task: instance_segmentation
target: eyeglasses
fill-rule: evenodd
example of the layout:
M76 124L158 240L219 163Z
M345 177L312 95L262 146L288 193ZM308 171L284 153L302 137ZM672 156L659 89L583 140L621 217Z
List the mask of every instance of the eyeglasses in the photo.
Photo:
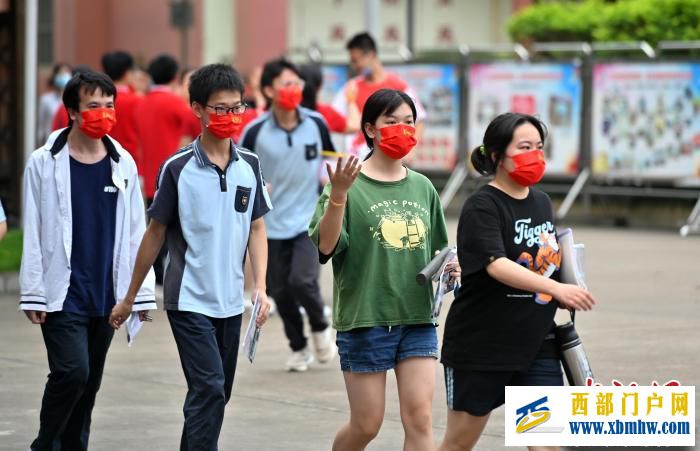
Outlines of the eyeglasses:
M218 106L206 105L206 107L213 109L217 116L223 116L229 113L240 114L245 112L248 105L244 103L239 104L233 107Z
M302 89L304 88L305 84L304 80L286 80L288 81L281 82L280 81L279 86L283 88L294 87L298 87Z

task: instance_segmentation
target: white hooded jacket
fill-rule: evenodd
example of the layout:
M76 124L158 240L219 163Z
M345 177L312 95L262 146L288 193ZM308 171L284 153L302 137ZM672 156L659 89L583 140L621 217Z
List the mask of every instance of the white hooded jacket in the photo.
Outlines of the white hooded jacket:
M51 312L61 311L68 291L71 276L72 220L70 164L67 140L70 127L52 133L44 146L33 152L27 164L24 175L24 232L23 252L20 273L20 309ZM113 279L115 302L120 302L126 295L130 282L138 249L145 230L145 211L135 162L130 154L116 141L106 135L103 140L111 160L112 180L118 190L113 265ZM133 310L155 310L155 277L151 268L137 295Z

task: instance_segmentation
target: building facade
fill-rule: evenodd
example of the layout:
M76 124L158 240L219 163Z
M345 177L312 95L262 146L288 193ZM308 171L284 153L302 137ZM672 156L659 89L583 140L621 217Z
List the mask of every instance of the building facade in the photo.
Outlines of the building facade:
M36 103L54 63L84 64L99 70L101 55L107 51L121 49L131 52L139 64L146 65L150 59L161 53L169 53L179 59L183 67L194 67L213 62L233 63L244 75L271 58L287 54L303 59L310 45L319 47L326 63L346 62L344 44L351 35L366 29L370 18L383 58L390 60L398 58L397 48L404 47L417 51L456 49L459 44L488 44L508 42L504 24L514 12L530 4L532 0L113 0L0 0L0 196L7 209L11 224L20 214L21 178L25 156L38 144L23 137L35 135L26 131L23 113L31 102ZM25 82L25 57L27 53L24 28L27 5L37 6L37 92L30 90L32 99L28 98ZM191 11L187 28L177 28L183 19L172 7L184 2Z

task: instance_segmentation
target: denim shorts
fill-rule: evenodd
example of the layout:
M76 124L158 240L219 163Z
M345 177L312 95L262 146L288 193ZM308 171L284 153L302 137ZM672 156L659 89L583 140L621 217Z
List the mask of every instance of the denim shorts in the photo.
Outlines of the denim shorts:
M340 358L341 370L345 372L361 373L384 372L394 368L400 361L413 357L421 357L438 358L438 341L435 325L429 325L379 327L359 328L344 332L338 332L336 339Z
M505 403L505 386L564 386L560 360L553 358L538 358L532 362L531 366L525 371L518 372L508 371L461 371L445 366L445 382L447 394L447 403L450 410L466 412L474 416L484 416Z

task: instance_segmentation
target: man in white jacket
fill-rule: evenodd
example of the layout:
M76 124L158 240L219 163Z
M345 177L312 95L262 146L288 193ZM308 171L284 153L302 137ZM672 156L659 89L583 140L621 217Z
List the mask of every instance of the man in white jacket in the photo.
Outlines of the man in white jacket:
M50 372L43 396L38 436L31 445L31 450L87 450L92 411L100 384L107 352L114 334L107 319L116 301L123 298L128 288L138 247L145 229L144 208L135 162L119 143L107 136L116 120L114 105L116 88L107 76L93 71L74 75L64 90L63 101L71 120L70 127L52 133L46 144L31 155L24 174L24 237L20 284L21 290L20 307L32 323L40 325L47 351ZM156 309L152 270L138 295L134 309L143 321L148 310Z

